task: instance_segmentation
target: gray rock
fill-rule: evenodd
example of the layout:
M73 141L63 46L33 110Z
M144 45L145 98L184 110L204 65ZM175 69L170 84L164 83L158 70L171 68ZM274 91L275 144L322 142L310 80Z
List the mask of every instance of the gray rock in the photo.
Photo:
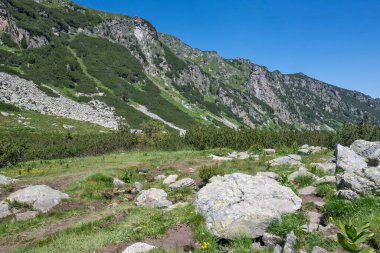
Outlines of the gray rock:
M379 165L380 161L380 142L371 142L363 140L356 140L350 147L351 149L361 156L368 159L369 163L374 163L370 165L375 167Z
M63 128L69 130L74 130L77 128L75 126L63 124Z
M265 176L270 178L275 179L279 178L279 175L277 173L273 172L257 172L257 174L255 175L260 176Z
M137 192L139 192L143 189L143 185L139 182L135 182L134 185Z
M127 184L123 181L117 178L113 178L113 185L117 187L118 187L126 185Z
M9 113L5 112L0 112L3 117L8 117L9 115Z
M282 253L282 247L280 245L276 245L274 249L273 253Z
M40 212L45 213L51 210L55 206L59 204L61 200L69 198L69 196L65 193L55 190L50 187L46 185L36 185L34 186L30 186L23 189L17 191L9 195L7 199L11 202L15 201L19 203L30 205L36 210Z
M307 155L311 154L311 151L309 149L301 148L303 149L299 149L298 152L299 155Z
M336 180L337 181L335 176L326 176L316 179L314 183L313 184L313 185L317 185L326 183L331 184L336 184Z
M16 180L5 176L4 175L0 175L0 185L6 185L14 183Z
M311 253L330 253L328 251L323 248L316 246L315 246L312 251Z
M313 166L317 169L322 171L326 173L335 174L336 168L336 163L328 162L324 163L312 163L311 166Z
M303 188L302 188L298 190L300 196L301 195L312 195L316 193L316 187L312 186L308 186Z
M300 176L309 177L313 178L313 180L317 180L318 178L317 176L307 170L305 167L301 166L298 170L288 175L288 180L292 182L296 180L296 178Z
M189 178L184 178L182 179L177 181L171 184L170 183L169 189L170 191L180 188L186 187L193 186L195 185L195 181L193 179Z
M351 190L338 190L337 193L336 193L338 197L346 199L351 201L359 198L360 196L358 194Z
M301 156L297 155L289 155L285 156L279 157L278 158L268 161L268 164L271 166L275 166L286 165L293 166L302 165L301 160L302 159Z
M283 250L283 253L293 253L295 252L294 248L296 241L297 238L296 237L293 231L287 235L285 243Z
M380 193L380 167L369 167L358 171L352 172L347 172L337 176L337 186L338 190L351 190L360 195L368 194L372 194L379 195Z
M1 201L0 204L0 219L4 218L12 214L11 213L9 210L9 207L7 203L3 201Z
M307 214L307 218L308 216L309 223L314 224L318 224L320 223L323 216L321 213L313 211L308 211Z
M276 152L276 150L274 149L263 149L263 153L266 154L275 154Z
M260 243L261 242L254 242L251 247L253 250L261 250L263 248Z
M364 158L360 156L355 152L349 148L342 146L338 144L336 150L336 154L337 168L341 168L342 169L346 172L352 172L360 170L367 167L367 164Z
M238 173L227 175L213 177L211 182L201 189L196 195L194 201L194 205L197 211L205 216L208 229L216 236L221 238L230 239L240 236L245 235L255 238L263 235L266 229L274 219L279 218L284 214L296 212L301 206L302 200L289 188L281 185L276 181L270 178L262 176L252 176Z
M273 246L273 247L278 244L282 241L282 238L276 235L275 235L268 233L264 233L262 239L263 242L265 246Z
M228 157L219 156L213 155L211 155L208 157L214 159L212 160L221 161L230 161L234 158Z
M145 253L150 251L156 248L156 247L145 243L139 242L137 243L135 243L125 249L122 253Z
M16 216L16 220L19 221L26 220L34 218L38 215L38 212L34 211L27 211L23 213L17 213Z
M164 190L160 189L152 188L151 189L142 191L140 195L137 197L136 201L136 205L150 208L155 208L168 207L172 205L171 201L167 200L167 194Z
M164 184L169 185L173 183L177 180L178 176L179 175L169 175L163 182Z
M154 179L158 181L159 180L163 180L167 177L166 176L162 174L157 176L154 178Z

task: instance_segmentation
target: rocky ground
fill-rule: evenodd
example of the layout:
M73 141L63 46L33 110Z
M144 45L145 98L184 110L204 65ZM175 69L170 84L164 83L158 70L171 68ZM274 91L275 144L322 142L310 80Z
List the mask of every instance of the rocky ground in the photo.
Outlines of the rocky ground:
M380 144L358 140L349 147L338 146L335 152L324 148L305 145L296 150L284 149L278 150L268 149L255 154L248 152L234 152L224 149L201 151L157 152L132 152L85 158L50 161L33 161L4 169L0 179L1 190L0 195L0 252L226 252L344 252L337 241L338 223L354 219L357 223L369 222L374 235L373 239L364 242L360 247L369 246L377 250L380 242L380 216L378 211L380 206L380 169L379 164Z

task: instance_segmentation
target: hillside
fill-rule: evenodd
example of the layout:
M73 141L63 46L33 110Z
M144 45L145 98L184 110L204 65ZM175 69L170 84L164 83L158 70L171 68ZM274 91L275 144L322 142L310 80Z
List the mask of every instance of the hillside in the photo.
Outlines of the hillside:
M215 52L207 52L192 48L173 36L160 33L147 21L138 17L131 17L101 12L83 7L65 0L0 0L0 27L1 35L0 56L0 101L40 113L93 123L107 128L116 129L119 124L127 124L132 128L138 128L140 124L150 118L161 120L169 127L182 132L192 126L199 124L233 127L245 126L252 127L277 124L289 124L298 127L317 129L328 129L335 128L345 121L356 122L368 113L372 122L380 123L380 101L358 92L350 91L318 81L303 74L283 74L278 71L273 71L244 59L224 59Z

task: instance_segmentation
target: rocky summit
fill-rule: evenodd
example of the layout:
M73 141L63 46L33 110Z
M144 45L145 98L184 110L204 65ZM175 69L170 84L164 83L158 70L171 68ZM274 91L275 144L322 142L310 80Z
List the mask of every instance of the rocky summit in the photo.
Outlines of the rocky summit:
M2 0L0 7L1 56L0 91L0 102L6 103L45 114L64 117L96 124L113 129L125 123L136 129L142 121L151 118L161 121L170 128L182 133L198 123L235 128L242 126L254 127L258 125L287 124L309 129L331 130L344 121L356 122L366 113L370 114L372 122L380 122L380 101L358 92L350 91L316 80L301 73L285 74L278 71L271 72L267 68L244 59L225 59L213 51L204 51L193 48L174 36L158 32L149 22L139 17L132 17L95 11L65 0L60 1L46 0ZM301 149L302 155L310 150Z

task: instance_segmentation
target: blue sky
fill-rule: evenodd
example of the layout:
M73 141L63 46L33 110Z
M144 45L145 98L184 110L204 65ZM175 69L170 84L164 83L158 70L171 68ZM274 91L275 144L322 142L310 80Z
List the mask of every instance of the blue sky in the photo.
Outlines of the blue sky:
M284 73L292 73L301 72L328 83L347 88L360 91L375 97L380 97L380 0L235 0L74 0L79 4L96 9L133 16L139 16L148 20L155 26L158 31L175 35L191 46L205 50L214 50L226 58L234 58L238 57L247 58L255 63L267 66L271 70L279 70Z

